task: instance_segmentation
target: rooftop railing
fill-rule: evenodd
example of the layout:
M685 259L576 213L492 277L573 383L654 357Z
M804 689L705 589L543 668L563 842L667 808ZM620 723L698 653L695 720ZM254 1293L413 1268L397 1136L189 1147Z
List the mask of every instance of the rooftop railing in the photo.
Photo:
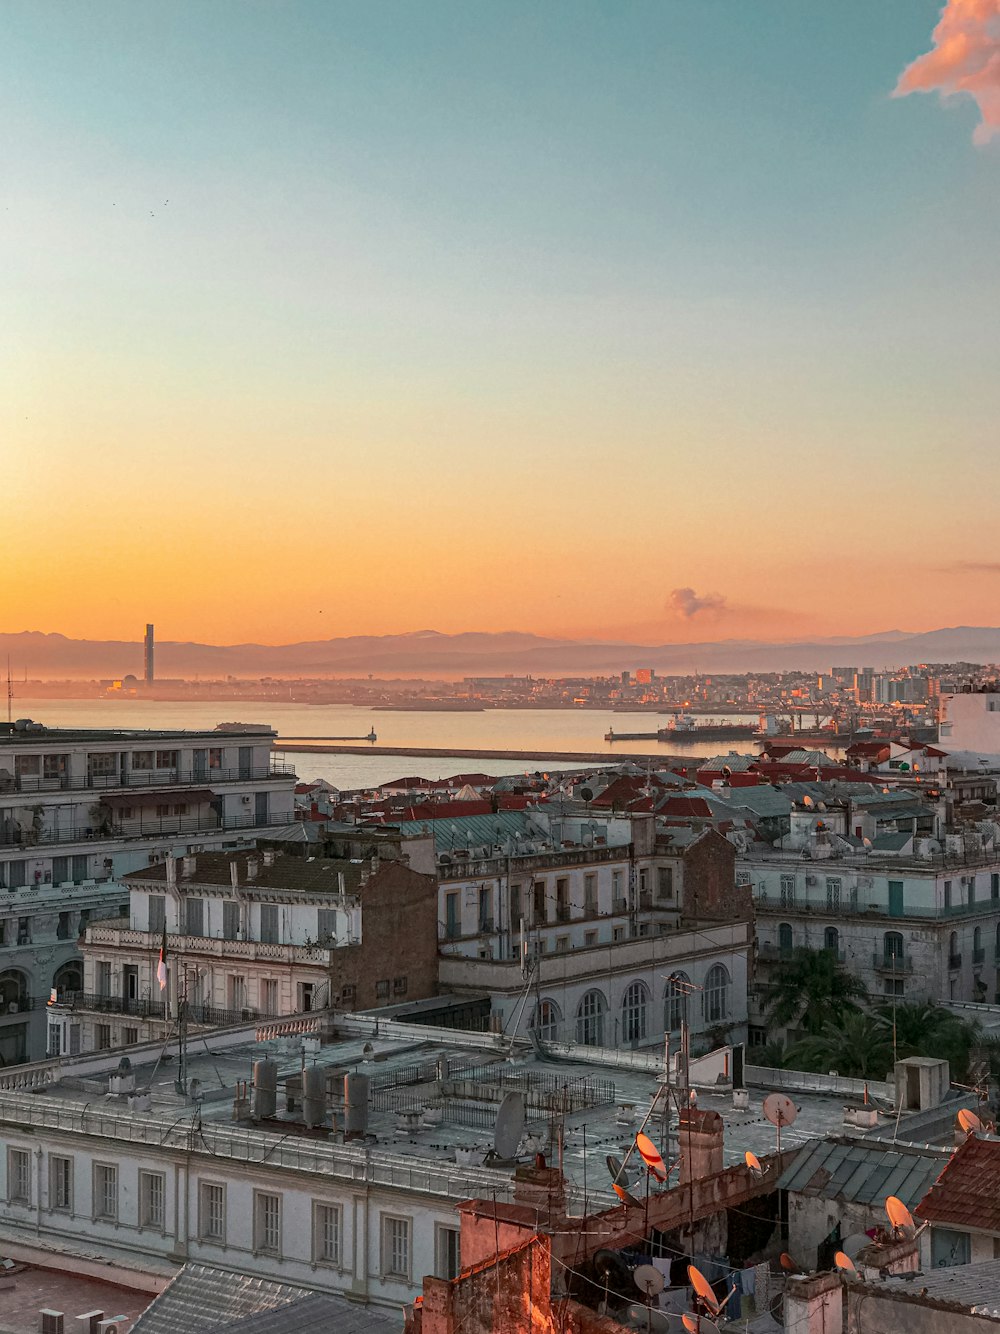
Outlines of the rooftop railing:
M191 786L211 786L217 783L252 782L297 776L294 766L274 761L266 765L254 765L231 768L194 767L190 768L132 769L125 772L74 774L65 773L51 776L21 774L0 779L0 797L11 792L39 794L63 791L94 791L105 792Z
M217 815L201 816L155 815L155 808L140 808L138 814L127 819L115 819L103 824L74 825L69 828L10 828L12 821L0 826L0 847L31 848L114 840L147 839L165 835L208 833L221 831L290 825L296 822L295 811L282 812L258 819L253 810L235 817L220 819Z

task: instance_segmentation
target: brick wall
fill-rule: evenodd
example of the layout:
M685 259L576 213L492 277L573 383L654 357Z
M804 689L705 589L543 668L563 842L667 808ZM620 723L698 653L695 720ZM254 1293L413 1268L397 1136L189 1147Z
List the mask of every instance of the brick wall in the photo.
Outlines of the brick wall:
M738 920L751 921L753 916L752 892L750 886L735 886L736 849L722 835L713 830L707 831L684 852L684 890L682 908L682 923L698 920Z
M383 862L361 887L362 923L362 943L336 949L330 971L331 1005L346 1009L367 1009L431 997L438 993L437 878L413 871L398 861Z

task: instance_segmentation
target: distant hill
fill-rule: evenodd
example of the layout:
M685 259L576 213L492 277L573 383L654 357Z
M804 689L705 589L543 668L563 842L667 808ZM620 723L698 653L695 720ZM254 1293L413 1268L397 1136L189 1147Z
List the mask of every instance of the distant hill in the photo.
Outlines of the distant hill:
M779 643L733 640L655 646L551 639L518 632L445 634L432 631L382 636L357 636L273 646L250 643L224 646L164 641L155 646L158 677L363 676L420 676L446 678L473 675L590 675L651 667L662 673L826 670L835 665L890 667L925 662L1000 662L1000 627L954 627L915 634L893 631L862 637ZM0 633L0 664L9 653L13 672L18 680L26 673L34 679L94 679L142 673L142 642L74 640L53 632Z

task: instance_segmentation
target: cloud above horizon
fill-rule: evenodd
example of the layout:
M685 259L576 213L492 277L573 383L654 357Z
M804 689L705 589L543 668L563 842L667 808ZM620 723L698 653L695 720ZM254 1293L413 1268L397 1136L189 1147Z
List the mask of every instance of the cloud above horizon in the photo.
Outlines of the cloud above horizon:
M1000 562L974 561L957 561L941 567L941 572L964 574L974 573L991 574L1000 574Z
M994 134L1000 134L1000 0L948 0L933 34L933 49L913 61L900 76L893 96L904 96L914 92L938 92L942 98L967 95L977 102L982 120L973 133L973 142L984 145Z
M703 612L712 612L716 613L726 610L726 600L721 594L713 593L699 595L690 586L672 589L667 604L667 610L688 621Z

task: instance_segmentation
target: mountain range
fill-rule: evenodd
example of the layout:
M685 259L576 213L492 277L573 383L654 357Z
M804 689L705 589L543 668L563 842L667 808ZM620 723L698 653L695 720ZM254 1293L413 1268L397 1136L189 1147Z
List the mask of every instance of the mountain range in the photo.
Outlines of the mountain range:
M549 638L518 632L444 634L431 630L398 635L345 637L281 645L243 644L225 646L163 640L156 644L156 678L287 677L407 677L454 678L510 674L546 676L611 674L643 667L667 674L829 670L831 666L855 665L881 669L920 663L1000 663L1000 627L952 627L917 633L894 630L872 635L777 643L752 640L731 640L655 645ZM16 679L87 679L142 675L142 642L70 639L59 633L0 633L0 663L8 656Z

